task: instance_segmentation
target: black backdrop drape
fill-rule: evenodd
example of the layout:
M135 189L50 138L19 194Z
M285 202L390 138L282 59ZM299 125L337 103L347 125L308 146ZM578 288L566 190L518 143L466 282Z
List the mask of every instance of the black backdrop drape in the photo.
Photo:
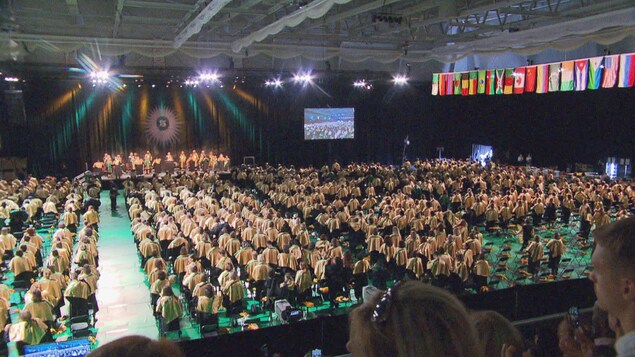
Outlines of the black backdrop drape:
M430 95L430 84L418 84L400 88L378 84L369 92L354 89L347 79L331 79L303 88L289 84L277 89L245 84L237 86L186 88L129 84L125 90L117 92L70 81L51 81L31 82L25 89L25 100L28 122L29 169L36 174L59 173L62 167L70 174L78 173L105 153L124 153L149 149L162 154L169 150L209 149L229 155L233 163L242 162L243 156L254 155L258 163L317 164L332 161L378 161L388 163L400 163L404 139L408 134L411 144L406 151L407 158L436 156L435 146L444 146L446 157L468 157L473 143L492 145L498 158L514 160L518 153L531 153L536 164L561 167L574 162L594 163L609 156L633 158L635 151L635 112L634 89L603 89L595 91L518 95L434 97ZM356 131L354 140L305 142L302 137L303 111L304 107L355 107ZM144 122L152 110L162 106L168 108L181 119L181 131L176 141L164 147L148 142ZM23 129L5 126L11 135L26 136Z

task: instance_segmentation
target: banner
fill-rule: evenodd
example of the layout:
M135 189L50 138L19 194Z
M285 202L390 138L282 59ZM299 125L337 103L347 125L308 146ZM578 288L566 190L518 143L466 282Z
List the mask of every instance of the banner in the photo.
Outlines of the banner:
M588 59L584 59L580 60L575 60L575 91L582 91L586 90L588 83L588 63L589 63Z
M600 88L602 76L603 63L604 57L600 56L601 57L594 57L589 59L588 83L587 88L594 90Z
M435 96L438 95L439 87L439 74L434 73L433 76L432 85L431 94Z
M635 84L635 63L634 58L635 54L624 54L620 56L620 67L619 74L618 87L622 88L631 87Z
M560 71L561 75L560 84L560 91L572 91L574 88L574 61L566 61L561 63ZM551 81L551 76L550 79ZM550 90L551 92L551 87Z

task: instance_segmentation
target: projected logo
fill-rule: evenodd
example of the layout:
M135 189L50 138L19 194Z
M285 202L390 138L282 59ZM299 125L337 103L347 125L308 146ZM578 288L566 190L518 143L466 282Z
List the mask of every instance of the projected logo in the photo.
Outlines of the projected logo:
M159 106L154 108L147 116L145 124L145 134L150 144L166 147L174 145L179 143L182 124L182 120L177 116L175 112L168 108L163 106Z

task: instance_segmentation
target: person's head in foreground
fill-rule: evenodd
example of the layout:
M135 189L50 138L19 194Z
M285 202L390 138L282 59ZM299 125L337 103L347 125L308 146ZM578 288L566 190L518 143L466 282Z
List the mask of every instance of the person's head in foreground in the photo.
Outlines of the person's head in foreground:
M478 334L478 339L483 347L483 356L496 356L500 354L504 344L505 346L514 346L517 356L521 354L523 343L522 335L510 321L500 314L494 311L473 311L470 315Z
M91 357L108 357L112 356L125 357L180 357L184 356L176 343L166 340L155 340L142 336L127 336L110 342L92 351L88 356Z
M458 299L445 290L415 281L408 281L394 286L385 293L376 295L350 313L350 332L347 347L353 356L377 357L384 356L464 356L477 357L481 356L481 349L477 339L477 335L465 308Z
M635 331L635 217L619 220L607 225L601 226L594 231L593 235L596 246L592 258L593 271L588 278L593 282L599 308L606 311L618 321L622 331L626 334ZM617 342L616 346L617 352L621 354L620 350L627 340L633 340L632 345L635 341L635 333L624 336L625 340Z

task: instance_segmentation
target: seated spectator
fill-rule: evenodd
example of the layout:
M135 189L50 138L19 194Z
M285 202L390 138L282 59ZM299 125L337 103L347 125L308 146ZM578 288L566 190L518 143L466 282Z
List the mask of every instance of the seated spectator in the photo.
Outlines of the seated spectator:
M180 317L183 312L183 308L179 300L175 295L170 285L163 288L161 296L157 302L156 311L161 317L162 332L179 330L179 335L180 333L179 327Z
M46 324L37 318L33 318L30 312L24 309L19 316L21 320L17 323L5 326L5 333L8 334L8 338L10 342L16 342L16 346L20 355L22 355L24 350L24 345L35 345L41 343L46 334L47 334L48 328Z
M385 293L376 295L350 313L350 333L347 348L354 356L366 356L370 357L389 356L482 356L476 332L463 305L453 296L444 290L415 281L408 281L394 286Z

